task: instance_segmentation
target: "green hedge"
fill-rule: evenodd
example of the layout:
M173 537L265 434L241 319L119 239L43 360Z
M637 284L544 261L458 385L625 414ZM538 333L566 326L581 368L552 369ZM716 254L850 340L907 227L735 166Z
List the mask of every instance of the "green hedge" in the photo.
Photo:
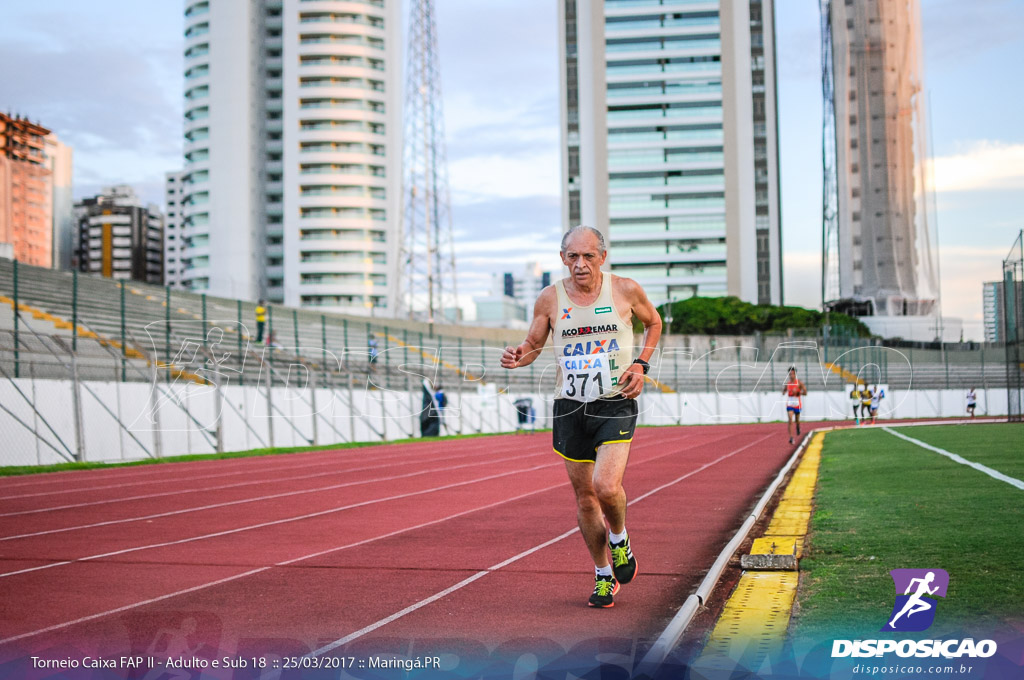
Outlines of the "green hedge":
M825 322L824 313L795 306L756 305L742 301L734 296L722 297L695 297L672 304L671 332L675 334L713 335L748 335L757 332L784 332L790 329L805 331L821 329ZM830 313L831 335L870 337L871 333L865 325L856 319L841 313ZM666 308L663 304L659 310L663 317Z

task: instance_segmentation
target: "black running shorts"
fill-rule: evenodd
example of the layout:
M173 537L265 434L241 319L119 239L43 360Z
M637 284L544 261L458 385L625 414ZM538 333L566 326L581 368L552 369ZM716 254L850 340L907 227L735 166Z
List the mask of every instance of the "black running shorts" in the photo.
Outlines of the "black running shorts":
M631 398L618 397L585 403L567 399L555 399L553 413L553 450L564 458L574 462L595 462L597 448L604 444L631 442L634 435L638 413L637 401Z

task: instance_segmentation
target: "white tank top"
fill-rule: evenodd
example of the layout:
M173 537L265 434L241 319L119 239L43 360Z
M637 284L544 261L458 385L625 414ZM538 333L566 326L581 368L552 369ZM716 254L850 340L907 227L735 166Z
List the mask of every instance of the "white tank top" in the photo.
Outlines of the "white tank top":
M612 274L604 273L602 287L595 302L584 308L571 301L566 293L563 279L555 283L558 307L554 325L554 343L558 364L556 397L583 402L619 396L621 390L619 379L632 362L633 346L632 324L621 319L614 304L612 292Z

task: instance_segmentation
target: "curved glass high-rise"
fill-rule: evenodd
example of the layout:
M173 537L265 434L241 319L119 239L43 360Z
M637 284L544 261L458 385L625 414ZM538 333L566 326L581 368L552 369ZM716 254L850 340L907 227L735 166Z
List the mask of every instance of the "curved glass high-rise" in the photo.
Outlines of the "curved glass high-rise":
M563 225L587 224L600 230L608 237L610 271L639 281L656 304L695 296L735 295L750 302L779 304L783 300L775 73L773 0L559 0L562 111Z

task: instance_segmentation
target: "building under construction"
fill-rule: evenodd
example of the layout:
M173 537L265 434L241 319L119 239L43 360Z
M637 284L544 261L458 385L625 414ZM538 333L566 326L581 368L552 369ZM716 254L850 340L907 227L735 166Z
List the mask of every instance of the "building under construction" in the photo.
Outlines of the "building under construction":
M938 281L928 208L927 146L918 0L821 0L825 111L824 145L825 152L822 302L828 307L863 317L876 333L931 340L938 332Z
M50 130L25 118L0 113L0 243L10 244L12 258L37 266L50 267L52 263L53 208L52 201L52 172L47 162L45 138L50 134Z

